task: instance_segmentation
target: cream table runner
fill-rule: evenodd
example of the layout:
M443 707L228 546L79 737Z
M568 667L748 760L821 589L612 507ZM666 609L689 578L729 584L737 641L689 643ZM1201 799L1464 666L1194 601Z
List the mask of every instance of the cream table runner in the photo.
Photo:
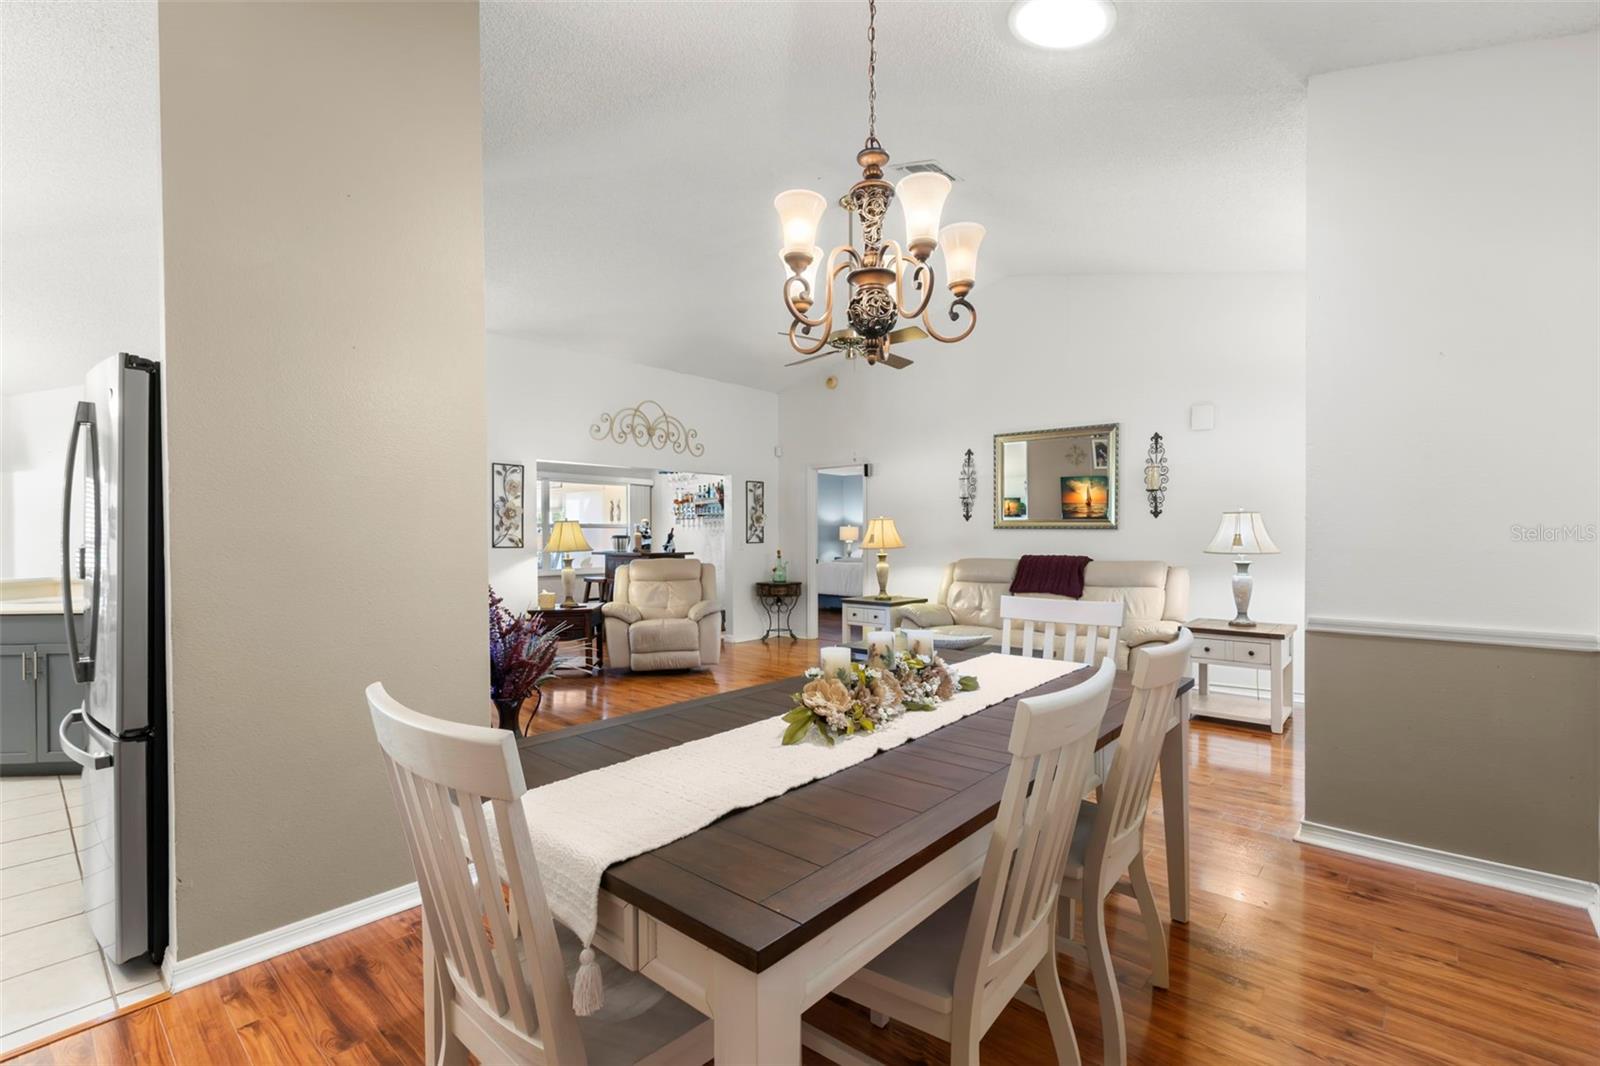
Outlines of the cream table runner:
M873 733L858 733L829 747L813 733L809 740L788 747L781 744L785 725L779 716L633 758L530 790L522 798L543 886L553 915L583 941L590 969L601 877L608 867L691 834L731 812L754 805L841 770L1081 668L1083 664L992 653L959 663L960 672L977 677L980 688L959 694L928 712L908 712ZM597 992L579 992L587 976L581 972L575 984L575 1006L581 1014L598 1007Z

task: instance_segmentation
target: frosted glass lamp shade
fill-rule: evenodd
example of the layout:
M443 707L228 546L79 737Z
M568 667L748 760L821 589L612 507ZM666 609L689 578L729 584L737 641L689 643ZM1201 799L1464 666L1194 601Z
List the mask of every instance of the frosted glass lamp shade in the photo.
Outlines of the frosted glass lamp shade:
M811 255L816 243L818 225L827 202L821 194L809 190L793 189L778 194L773 203L779 215L783 236L782 256L792 265L797 258Z
M1224 513L1214 538L1204 550L1208 553L1242 555L1265 554L1277 554L1279 550L1266 531L1263 519L1259 513L1240 510Z
M549 540L545 543L545 551L555 553L586 552L592 550L577 521L559 521L553 524Z
M976 266L979 247L986 233L985 228L979 223L963 222L944 227L940 234L940 244L944 252L947 286L962 295L976 284Z
M950 178L940 173L930 171L910 174L901 180L896 187L896 199L900 202L906 223L906 247L914 255L931 253L937 242L942 210L951 188Z
M862 543L863 549L879 550L904 548L904 544L900 537L893 519L880 516L869 521L865 537Z

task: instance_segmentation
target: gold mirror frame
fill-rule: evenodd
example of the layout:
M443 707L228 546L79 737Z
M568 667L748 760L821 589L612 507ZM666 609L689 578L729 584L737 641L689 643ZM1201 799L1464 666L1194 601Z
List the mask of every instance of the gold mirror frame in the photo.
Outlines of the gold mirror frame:
M1103 424L994 435L994 495L993 526L997 529L1116 529L1118 525L1119 423ZM1086 462L1067 464L1086 468L1082 478L1105 478L1104 517L1040 518L1031 516L1004 518L1008 499L1015 501L1020 498L1025 512L1028 506L1027 498L1006 497L1005 490L1004 452L1007 444L1054 440L1078 441L1087 454ZM1096 464L1096 442L1103 442L1107 453L1104 467ZM1093 505L1093 485L1086 490L1089 494L1088 507Z

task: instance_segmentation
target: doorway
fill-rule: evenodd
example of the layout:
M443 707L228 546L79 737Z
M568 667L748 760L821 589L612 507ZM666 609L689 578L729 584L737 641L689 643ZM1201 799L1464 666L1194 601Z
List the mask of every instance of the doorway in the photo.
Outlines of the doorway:
M805 589L807 633L826 642L838 639L841 632L840 599L863 594L865 586L865 557L859 543L866 529L868 464L854 463L811 467L807 495L808 532L807 541L810 576Z
M655 550L682 552L715 567L722 610L722 633L728 633L735 597L729 596L727 513L731 479L724 474L684 471L661 471L656 475L652 519L652 528Z

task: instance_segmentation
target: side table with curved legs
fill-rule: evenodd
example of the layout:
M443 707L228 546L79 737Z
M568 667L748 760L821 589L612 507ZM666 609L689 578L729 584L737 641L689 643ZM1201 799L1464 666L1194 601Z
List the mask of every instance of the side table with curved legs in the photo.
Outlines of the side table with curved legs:
M789 635L793 641L799 639L792 628L792 615L799 601L803 586L801 582L756 582L755 589L758 600L767 613L769 624L766 632L761 639L765 642L773 635Z

